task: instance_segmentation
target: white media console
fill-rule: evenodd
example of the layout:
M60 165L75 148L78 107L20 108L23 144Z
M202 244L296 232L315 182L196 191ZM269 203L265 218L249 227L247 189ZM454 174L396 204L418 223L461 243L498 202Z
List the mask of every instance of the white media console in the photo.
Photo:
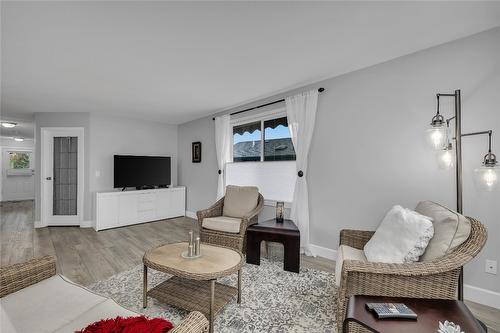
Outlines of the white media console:
M158 189L125 191L97 192L95 199L96 217L94 229L97 231L112 228L136 224L174 217L185 216L185 187L179 186L175 187Z

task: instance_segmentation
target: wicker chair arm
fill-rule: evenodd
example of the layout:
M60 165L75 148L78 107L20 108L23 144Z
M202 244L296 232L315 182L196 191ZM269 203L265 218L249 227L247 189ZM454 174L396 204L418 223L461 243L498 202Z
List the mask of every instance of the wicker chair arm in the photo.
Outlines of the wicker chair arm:
M197 311L193 311L188 314L182 321L182 322L171 331L171 333L203 333L208 332L209 324L207 319L202 313Z
M202 222L204 218L214 217L221 216L223 215L224 197L220 199L214 204L210 207L206 209L197 211L197 216L200 229L202 226Z
M347 272L354 272L365 273L380 274L404 276L421 276L442 273L457 269L461 266L458 262L451 260L445 256L437 260L426 262L418 262L398 264L390 263L365 262L354 260L346 260L343 262L342 273Z
M26 262L0 268L0 298L51 277L56 274L56 267L55 258L51 256L44 256L44 257L33 259Z
M263 209L264 204L264 200L263 196L259 193L258 201L257 206L246 215L242 217L242 221L240 225L240 234L246 233L245 232L247 227L258 222L258 215Z
M342 329L342 324L345 317L347 302L350 296L357 295L369 295L395 297L422 298L456 299L456 295L458 283L458 278L460 270L456 269L437 274L429 273L425 275L406 276L394 274L390 274L390 272L378 273L343 269L338 295L336 315L339 333Z
M375 232L374 231L354 230L348 229L344 229L340 231L340 245L346 245L358 249L362 249L365 245L371 238Z

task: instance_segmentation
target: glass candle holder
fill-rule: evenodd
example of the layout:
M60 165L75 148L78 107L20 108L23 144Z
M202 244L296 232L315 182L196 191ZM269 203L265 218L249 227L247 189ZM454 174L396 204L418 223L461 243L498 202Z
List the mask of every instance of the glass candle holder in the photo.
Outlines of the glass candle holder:
M200 241L200 237L196 237L195 243L194 246L194 254L195 256L199 256L201 254Z
M283 222L284 220L284 202L276 202L276 221L279 222Z
M194 243L194 236L193 231L189 231L188 236L188 245L193 245Z

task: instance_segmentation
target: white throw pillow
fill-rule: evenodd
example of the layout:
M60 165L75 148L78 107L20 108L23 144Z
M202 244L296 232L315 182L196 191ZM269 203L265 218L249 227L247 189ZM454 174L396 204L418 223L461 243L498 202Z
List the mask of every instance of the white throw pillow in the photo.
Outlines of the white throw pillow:
M367 243L363 249L368 261L372 262L395 263L403 263L416 262L424 252L434 232L432 220L433 219L397 205L390 209L384 218L373 236Z

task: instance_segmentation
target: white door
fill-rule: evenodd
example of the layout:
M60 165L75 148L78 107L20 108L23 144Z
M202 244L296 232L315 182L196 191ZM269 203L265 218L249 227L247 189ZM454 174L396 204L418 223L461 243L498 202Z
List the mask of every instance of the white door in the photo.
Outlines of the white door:
M2 150L2 201L29 200L34 200L34 157L32 149L22 148L16 148L4 147Z
M80 225L83 218L84 150L84 128L62 128L41 128L41 213L42 225L54 226L71 225Z

